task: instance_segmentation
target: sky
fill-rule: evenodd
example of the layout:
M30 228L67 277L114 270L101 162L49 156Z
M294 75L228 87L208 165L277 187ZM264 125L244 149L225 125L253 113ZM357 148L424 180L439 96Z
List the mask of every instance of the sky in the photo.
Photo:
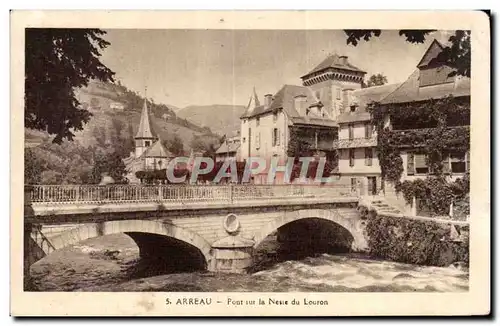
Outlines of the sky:
M284 84L302 85L300 77L311 70L330 54L347 55L350 63L367 72L365 80L372 74L381 73L387 76L389 83L402 82L411 74L433 39L446 42L451 33L444 31L434 32L428 36L424 44L410 44L394 30L382 31L381 36L372 38L369 42L362 41L356 46L346 45L346 34L341 30L165 30L116 29L106 31L105 39L112 43L103 51L101 61L116 73L116 77L127 87L144 95L147 87L147 96L157 102L182 108L191 105L232 104L237 105L246 105L254 88L261 99L267 93L275 94Z

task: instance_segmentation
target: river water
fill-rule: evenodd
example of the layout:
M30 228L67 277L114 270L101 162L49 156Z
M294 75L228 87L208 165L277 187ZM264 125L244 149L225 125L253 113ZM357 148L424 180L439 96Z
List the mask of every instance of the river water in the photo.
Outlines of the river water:
M77 245L56 251L33 265L31 272L33 281L32 290L40 291L176 291L195 292L199 291L222 292L407 292L411 291L440 292L458 292L469 291L469 271L451 267L436 267L412 265L372 259L352 254L318 254L307 257L268 262L246 275L219 274L201 271L158 275L163 272L142 265L137 246L129 237L123 234L118 234L88 240Z

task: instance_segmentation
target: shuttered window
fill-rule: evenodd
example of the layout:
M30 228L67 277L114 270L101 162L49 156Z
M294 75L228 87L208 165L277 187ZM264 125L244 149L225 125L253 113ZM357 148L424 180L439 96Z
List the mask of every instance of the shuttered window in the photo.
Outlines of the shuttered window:
M349 163L350 167L353 167L355 163L355 150L351 148L350 150L349 148Z
M272 146L279 146L280 142L279 132L278 128L274 128L272 134Z
M415 173L415 169L414 154L412 153L408 153L407 156L407 175L414 175Z
M445 154L443 160L443 172L445 173L449 173L450 171L450 156L447 154Z
M371 138L372 136L372 127L371 123L367 123L365 126L365 138Z
M426 161L426 155L424 154L416 154L414 155L415 161L415 173L418 174L424 174L428 173L428 169Z
M455 152L450 154L450 165L452 173L465 173L466 171L466 162L465 153Z
M372 148L366 148L365 151L365 165L370 166L372 166L373 153Z
M351 124L349 124L348 127L349 136L349 140L353 140L354 138L354 126Z

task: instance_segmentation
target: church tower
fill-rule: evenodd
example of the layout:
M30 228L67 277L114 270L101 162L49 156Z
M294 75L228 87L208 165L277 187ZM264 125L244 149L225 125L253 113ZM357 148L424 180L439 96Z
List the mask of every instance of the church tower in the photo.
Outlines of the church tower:
M139 157L158 139L155 134L151 126L149 114L147 105L147 101L145 98L144 105L142 110L141 117L139 127L137 133L135 137L135 156Z
M348 110L347 105L349 98L354 90L361 88L366 72L360 69L349 62L348 57L343 55L331 54L307 74L301 77L304 86L308 87L313 91L316 98L320 100L330 117L334 120L342 113Z

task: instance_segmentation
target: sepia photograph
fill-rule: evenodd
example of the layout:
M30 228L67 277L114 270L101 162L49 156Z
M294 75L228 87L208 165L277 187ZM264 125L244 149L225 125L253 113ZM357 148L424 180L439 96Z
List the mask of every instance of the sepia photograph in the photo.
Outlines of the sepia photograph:
M17 83L19 99L17 111L25 110L18 124L19 167L20 213L16 237L20 238L18 271L22 293L53 295L76 292L87 294L154 292L162 306L227 307L261 309L274 306L332 309L336 295L389 293L470 295L473 265L490 266L488 253L473 257L471 224L485 228L489 222L489 191L480 195L481 211L474 216L472 182L490 183L474 172L489 155L489 145L472 146L474 114L488 117L475 127L489 134L489 95L473 93L475 68L470 69L475 48L473 22L462 28L439 28L420 19L416 29L342 26L321 28L299 23L293 28L228 28L223 17L213 20L222 27L145 28L94 24L43 26L31 25L16 29L23 40L19 53L23 60ZM271 294L247 299L236 294ZM277 297L272 294L301 294L295 297ZM486 303L489 288L481 289ZM484 132L474 139L482 142Z

